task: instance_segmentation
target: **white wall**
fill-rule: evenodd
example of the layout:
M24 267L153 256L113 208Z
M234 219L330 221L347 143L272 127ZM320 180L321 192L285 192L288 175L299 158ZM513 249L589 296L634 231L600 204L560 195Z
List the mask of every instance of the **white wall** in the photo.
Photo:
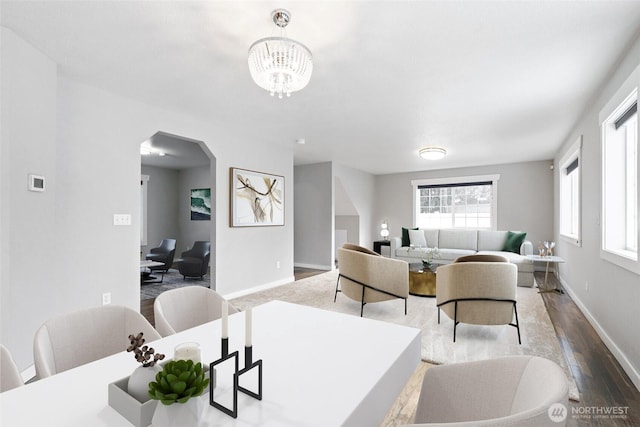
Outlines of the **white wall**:
M332 270L334 263L333 247L334 235L334 213L332 163L320 163L318 164L296 166L294 170L295 202L295 227L294 236L295 266Z
M0 27L1 75L1 159L2 186L0 191L1 209L1 296L0 341L10 349L20 368L26 367L31 359L33 335L41 320L36 313L51 313L50 307L67 297L51 278L60 267L55 255L66 252L65 244L56 239L56 209L59 183L56 177L57 166L55 161L56 153L56 64L26 43L9 30ZM42 193L27 191L28 177L30 173L46 176L46 191ZM64 265L73 269L72 259L64 259ZM21 334L15 328L23 324L25 334ZM83 210L76 214L85 214Z
M34 333L40 324L53 315L100 304L103 291L112 293L112 302L139 309L139 182L141 171L139 148L141 142L159 131L203 141L217 160L217 168L211 184L216 187L215 211L225 217L216 222L217 256L215 273L218 292L226 294L270 283L285 283L293 277L293 224L290 220L282 227L229 228L228 223L229 201L229 167L234 166L282 175L288 184L293 181L293 156L291 150L265 143L262 129L229 129L214 119L200 120L124 98L56 74L56 65L8 30L2 29L2 193L2 288L2 343L8 345L21 369L32 363L31 349ZM49 175L48 192L40 195L26 192L26 171ZM133 220L132 226L112 226L114 213L131 213ZM285 190L285 219L293 218L293 192L290 184Z
M342 230L346 231L346 242L356 244L360 244L359 233L359 216L355 215L335 215L335 230ZM336 247L340 247L342 245L336 245Z
M556 250L557 254L565 259L566 263L561 265L560 272L563 284L570 293L636 386L640 389L640 342L638 328L637 312L640 299L640 276L606 261L600 259L601 163L599 117L600 111L640 62L640 39L638 39L612 72L611 77L596 96L560 149L555 159L556 164L571 144L582 134L583 140L581 163L582 175L582 246L578 247L562 240L559 236L559 210L555 209L555 239L558 243ZM558 176L556 172L555 195L555 206L559 206Z
M553 173L550 169L551 161L541 161L478 167L427 171L411 173L383 175L376 177L376 185L379 196L377 200L376 219L380 223L387 218L391 237L401 236L401 228L413 226L413 190L411 180L450 177L500 174L498 185L497 230L519 230L527 232L527 238L536 246L538 241L549 240L553 235Z
M338 178L357 212L359 217L359 232L358 236L359 240L358 244L365 247L372 248L372 240L378 240L381 220L379 224L374 216L376 200L384 195L378 193L376 186L376 178L371 174L340 164L334 163L333 169L334 177Z

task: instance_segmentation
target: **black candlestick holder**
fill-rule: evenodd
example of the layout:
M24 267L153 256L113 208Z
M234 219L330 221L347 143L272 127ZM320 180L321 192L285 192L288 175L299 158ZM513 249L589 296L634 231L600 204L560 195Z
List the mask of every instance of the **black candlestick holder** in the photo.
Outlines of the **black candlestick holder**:
M210 405L230 416L237 419L237 409L238 405L237 400L238 378L237 374L239 366L238 360L239 356L238 351L235 351L230 354L224 354L217 360L210 364L210 381L209 386L210 390ZM215 367L220 364L229 360L234 359L233 390L233 402L231 408L226 407L220 403L215 401L216 372ZM224 341L228 339L223 338L223 350L224 348Z
M228 337L222 337L221 340L221 356L224 357L228 355L228 341L229 341Z
M238 390L258 400L262 400L262 358L255 362L252 361L252 346L245 346L245 367L238 372ZM239 385L239 377L249 372L255 368L259 369L258 370L258 388L257 392L248 389Z
M262 358L253 363L252 350L252 346L245 346L245 367L239 370L239 352L235 351L229 354L228 351L228 338L222 338L221 346L222 354L220 358L210 364L210 405L232 417L237 419L238 411L238 391L258 400L262 400ZM233 402L231 408L225 406L215 400L216 374L215 367L220 364L234 358L233 389ZM251 371L256 368L258 369L258 390L254 391L239 385L239 381L241 376Z

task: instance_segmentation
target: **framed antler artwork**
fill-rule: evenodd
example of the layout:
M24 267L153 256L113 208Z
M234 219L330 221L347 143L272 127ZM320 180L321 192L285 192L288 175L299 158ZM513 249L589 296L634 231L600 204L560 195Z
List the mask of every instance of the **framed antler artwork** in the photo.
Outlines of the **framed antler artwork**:
M276 175L236 168L230 168L230 181L231 185L230 192L230 227L261 226L284 226L284 177Z

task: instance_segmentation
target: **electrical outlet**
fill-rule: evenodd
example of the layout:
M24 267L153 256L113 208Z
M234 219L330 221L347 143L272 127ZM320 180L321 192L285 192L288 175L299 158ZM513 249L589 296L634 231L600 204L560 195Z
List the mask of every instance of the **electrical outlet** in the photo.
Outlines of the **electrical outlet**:
M280 266L280 261L276 261L276 268L279 269L280 269L281 265Z
M102 296L102 305L107 305L111 303L111 293L103 293Z

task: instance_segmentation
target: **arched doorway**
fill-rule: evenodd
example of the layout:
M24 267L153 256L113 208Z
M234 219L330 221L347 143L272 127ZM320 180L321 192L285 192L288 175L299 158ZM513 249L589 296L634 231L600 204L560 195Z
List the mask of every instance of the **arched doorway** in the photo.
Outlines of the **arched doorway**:
M141 226L140 247L141 259L164 239L176 239L175 261L185 251L191 248L196 241L210 241L211 247L208 273L202 278L184 279L175 268L175 262L167 274L159 278L161 282L141 284L141 307L144 313L145 300L153 300L159 293L171 288L197 284L215 289L216 245L215 233L216 167L216 159L203 142L186 137L162 132L158 132L141 144Z

